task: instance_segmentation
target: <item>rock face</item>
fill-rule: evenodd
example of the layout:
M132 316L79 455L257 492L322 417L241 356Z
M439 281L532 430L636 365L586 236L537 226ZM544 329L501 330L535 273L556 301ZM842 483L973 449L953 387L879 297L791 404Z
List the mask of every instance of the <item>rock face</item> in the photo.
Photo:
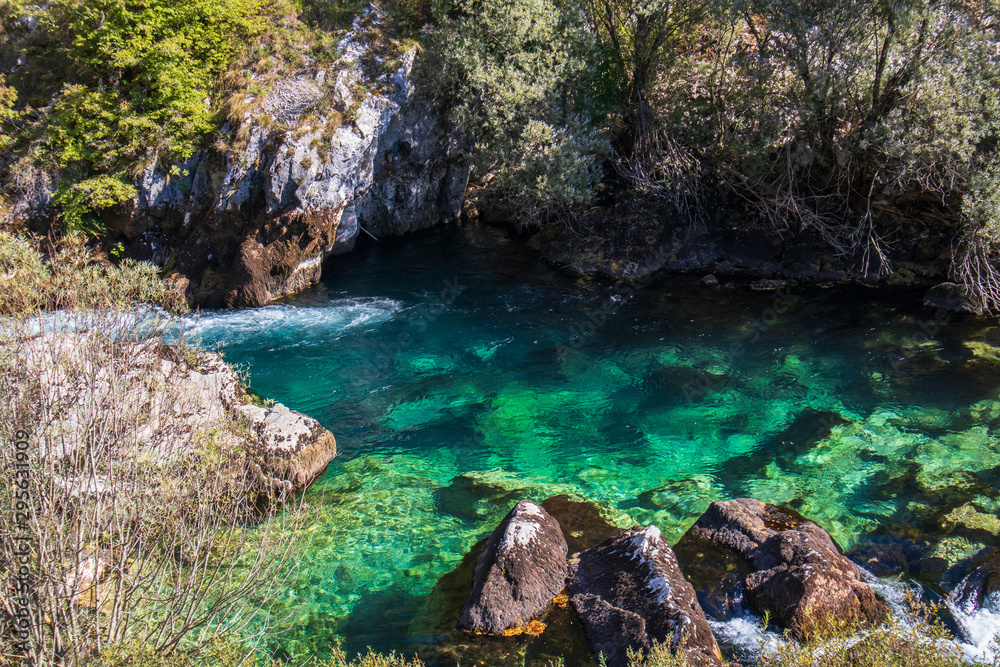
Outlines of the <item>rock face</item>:
M494 531L483 548L476 566L471 595L462 611L458 625L460 629L483 633L502 635L505 631L525 624L543 612L565 585L567 570L567 544L557 521L536 504L529 501L520 501Z
M768 611L774 620L788 628L797 636L807 635L812 624L830 615L867 624L881 621L889 610L876 596L862 570L846 558L826 531L792 511L746 498L722 502L714 502L675 547L683 569L699 589L728 589L729 599L739 601L741 588L749 604L759 612ZM722 604L721 612L724 616L727 608Z
M936 285L927 290L924 297L924 305L929 308L935 308L951 312L960 312L980 314L982 310L979 300L966 286L950 282L945 282Z
M205 307L259 305L317 283L324 258L350 251L362 229L379 236L400 234L430 226L454 216L460 210L469 173L455 141L439 121L435 110L410 83L416 50L404 55L394 71L370 51L363 37L371 25L382 20L379 10L370 6L336 47L342 55L330 69L304 69L277 83L262 100L247 96L248 109L239 123L227 123L220 131L220 139L231 145L225 152L204 148L180 164L162 165L154 160L137 181L135 201L103 215L112 242L123 241L126 258L152 262L189 280L188 296ZM50 218L49 202L58 184L47 182L15 204L16 216L27 219Z
M883 280L889 284L929 284L946 278L951 254L950 237L932 228L915 229L892 246L891 265L880 266L877 262L865 263L863 255L839 255L811 229L792 235L780 231L735 200L720 194L710 205L716 217L696 223L677 213L670 205L651 196L631 195L616 199L613 205L595 208L581 216L579 230L563 225L548 225L528 241L549 262L578 274L595 275L612 279L638 279L660 269L673 272L709 272L724 282L729 277L776 279L803 282L842 282L850 280L873 283Z
M722 665L723 661L717 644L692 587L682 575L674 554L655 526L642 529L635 527L581 553L578 562L572 566L570 584L571 603L582 621L589 645L595 656L602 654L610 667L626 667L628 649L646 652L650 650L654 642L670 644L672 651L684 650L694 665Z
M257 438L254 444L255 462L263 476L268 476L270 486L280 486L291 493L305 488L324 472L337 451L335 437L314 419L289 409L279 402L268 408L255 405L237 404L232 410L244 418Z
M335 437L309 417L276 404L270 408L253 405L236 372L218 354L202 352L193 357L155 337L141 342L106 342L95 334L48 334L23 342L18 352L26 368L39 379L34 391L42 391L64 408L58 420L48 423L38 434L42 456L71 456L87 446L87 426L100 419L112 409L133 435L136 453L163 462L195 455L208 438L214 448L243 466L232 471L252 492L280 496L302 490L318 477L337 453ZM72 482L77 492L102 493L102 480L91 480L84 484Z

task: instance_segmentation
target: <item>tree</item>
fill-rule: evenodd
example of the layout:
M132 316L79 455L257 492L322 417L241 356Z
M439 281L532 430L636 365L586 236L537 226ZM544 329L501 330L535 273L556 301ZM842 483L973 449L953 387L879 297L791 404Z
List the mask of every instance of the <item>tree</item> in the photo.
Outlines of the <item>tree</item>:
M459 0L439 14L439 26L424 39L424 54L418 66L418 78L438 103L449 110L449 120L469 146L476 180L497 194L511 216L521 222L541 224L551 215L591 200L600 180L600 160L608 146L601 127L600 84L597 67L597 43L582 19L580 7L551 0Z
M708 154L722 181L767 216L779 229L810 230L824 238L835 252L856 257L858 269L876 278L891 271L889 239L914 221L933 226L960 223L961 201L975 166L998 129L996 25L990 4L901 0L859 3L842 0L749 0L734 5L725 38L719 40L721 64L702 85L711 92L700 117L713 127Z
M695 204L697 184L697 162L670 133L661 121L654 99L656 87L666 65L680 53L696 36L696 29L708 13L708 0L591 0L590 12L594 26L604 45L607 59L603 66L619 72L620 98L624 105L624 113L615 139L619 169L633 187L670 193L679 208L690 208Z

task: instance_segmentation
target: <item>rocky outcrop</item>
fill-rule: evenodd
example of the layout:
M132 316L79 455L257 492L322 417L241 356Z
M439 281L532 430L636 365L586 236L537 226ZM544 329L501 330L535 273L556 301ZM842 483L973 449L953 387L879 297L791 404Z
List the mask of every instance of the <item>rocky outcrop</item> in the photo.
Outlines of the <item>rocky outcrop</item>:
M167 466L173 462L203 455L206 448L231 461L230 471L237 483L250 494L281 497L303 490L321 474L337 453L335 437L311 418L277 404L270 407L255 406L235 371L217 353L194 353L153 338L138 342L105 340L95 333L47 334L23 342L17 352L33 382L25 385L25 391L43 392L47 404L62 406L57 418L44 422L38 434L41 456L72 458L91 445L87 432L96 427L126 429L131 437L117 440L131 446L118 456L139 456ZM102 494L104 485L101 479L65 480L71 493Z
M881 281L894 285L929 285L946 278L951 256L950 237L936 228L913 228L893 241L890 262L883 266L874 261L868 262L863 253L839 254L814 231L807 228L795 233L779 230L765 220L760 220L739 201L721 196L709 206L716 214L698 222L677 214L673 207L657 197L631 194L616 199L609 205L592 208L573 226L555 224L546 226L528 241L548 262L576 274L595 275L613 280L641 278L656 271L712 273L719 281L729 278L759 278L811 283L855 281L871 284Z
M967 286L950 282L943 282L928 289L924 296L924 305L929 308L939 309L950 312L961 312L978 314L982 313L981 301Z
M269 486L276 487L280 486L290 493L306 488L324 472L337 451L335 437L314 419L289 409L278 402L270 407L242 404L235 405L232 411L244 419L254 436L254 464L262 476L269 480Z
M378 8L368 7L336 47L342 55L330 68L306 67L278 82L262 99L248 94L242 120L222 126L216 148L204 148L179 164L162 164L154 159L135 184L137 193L132 204L101 213L112 244L122 241L127 258L150 261L189 280L188 296L206 307L259 305L317 283L325 259L351 250L362 229L376 236L400 235L445 221L460 211L469 172L457 145L435 110L410 81L417 50L391 62L371 53L364 34L382 18ZM57 187L51 178L14 206L17 217L50 218L49 202Z
M692 587L682 575L673 552L653 525L643 529L636 527L583 552L571 570L570 587L571 603L582 621L588 642L595 656L602 655L609 667L626 667L628 650L648 652L654 643L668 643L672 651L684 651L693 665L722 665L723 661L717 644Z
M775 621L791 630L794 636L805 636L814 624L831 616L864 624L882 621L889 611L868 583L866 573L845 557L826 531L792 511L747 498L722 502L714 502L675 547L683 569L699 591L724 589L729 600L740 601L741 591L749 605L761 613L768 611ZM721 613L730 612L723 603Z
M459 629L488 634L502 635L507 630L524 625L546 610L556 595L564 588L567 571L567 545L558 523L540 507L531 501L520 501L494 531L482 550L476 566L471 593L458 622Z

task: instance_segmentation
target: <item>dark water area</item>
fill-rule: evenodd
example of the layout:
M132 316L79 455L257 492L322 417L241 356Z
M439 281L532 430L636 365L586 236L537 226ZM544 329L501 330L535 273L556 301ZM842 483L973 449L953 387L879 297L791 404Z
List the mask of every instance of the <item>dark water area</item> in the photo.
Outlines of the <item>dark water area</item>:
M348 651L422 651L447 665L441 637L454 622L454 595L438 584L519 499L563 496L597 505L604 520L618 527L653 523L674 543L713 500L745 496L791 507L826 528L845 549L875 534L916 534L944 558L955 560L997 540L1000 456L995 426L1000 415L1000 328L987 321L943 316L922 308L919 291L841 286L754 292L743 283L706 289L696 276L664 276L637 285L571 278L543 264L534 253L493 227L453 225L398 240L371 243L326 265L322 285L281 303L251 310L203 313L188 333L209 346L221 345L228 361L247 367L254 391L316 418L336 435L342 453L305 499L319 514L297 583L280 605L290 615L282 645L287 651L322 651L340 639Z

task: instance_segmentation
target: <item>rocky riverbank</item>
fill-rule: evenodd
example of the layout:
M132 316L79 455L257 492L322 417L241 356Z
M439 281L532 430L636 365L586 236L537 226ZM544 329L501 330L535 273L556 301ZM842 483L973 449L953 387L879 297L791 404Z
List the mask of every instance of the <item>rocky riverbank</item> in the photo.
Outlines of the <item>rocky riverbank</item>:
M415 86L411 77L417 49L412 48L394 62L373 53L366 36L383 18L378 8L368 7L337 45L338 59L327 69L304 67L282 79L260 99L250 96L242 120L223 125L218 137L229 149L202 148L181 164L163 165L154 159L137 180L135 198L102 214L109 249L121 243L121 257L150 262L187 281L187 296L201 307L256 306L317 284L324 260L352 249L359 233L381 238L419 230L451 218L459 212L469 173L456 141L443 126L439 112ZM37 180L15 201L8 218L16 225L47 226L54 215L53 200L59 186L58 173Z
M234 491L248 494L248 498L282 498L305 489L322 473L337 454L336 438L315 420L277 403L265 404L248 392L238 373L218 354L167 344L157 337L135 342L108 341L98 333L43 334L23 341L16 350L25 378L18 401L30 405L32 391L46 397L45 405L59 406L50 418L43 419L35 431L41 457L66 459L66 483L97 490L111 486L111 479L74 480L72 461L91 446L91 431L123 428L129 435L117 439L115 457L152 461L163 467L209 455L229 459Z

